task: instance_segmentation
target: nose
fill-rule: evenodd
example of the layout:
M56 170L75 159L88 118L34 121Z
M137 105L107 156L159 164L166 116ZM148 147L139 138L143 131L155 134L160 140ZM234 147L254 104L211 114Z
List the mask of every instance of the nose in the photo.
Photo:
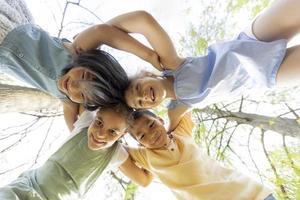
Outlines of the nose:
M107 131L104 127L101 127L99 131L97 133L97 138L106 142L110 141L112 138L112 137Z
M143 100L147 101L148 99L147 91L145 91L147 90L143 91L143 97L142 95L143 99Z
M77 80L71 80L70 83L71 81L70 86L70 90L75 90L79 88L79 81Z

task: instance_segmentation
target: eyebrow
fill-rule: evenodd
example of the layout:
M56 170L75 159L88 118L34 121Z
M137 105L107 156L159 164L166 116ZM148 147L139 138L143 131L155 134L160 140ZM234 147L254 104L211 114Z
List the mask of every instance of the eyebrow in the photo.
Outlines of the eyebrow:
M138 132L137 133L135 137L137 138L141 138L140 137L143 133L144 132L140 131Z
M154 120L148 119L147 120L147 126L149 126L152 122Z
M109 128L116 131L121 132L119 128Z
M119 132L120 132L122 131L118 128L108 128ZM95 119L97 119L103 121L102 117L97 115Z
M132 84L132 88L131 93L132 93L132 97L135 97L134 92L136 86L136 82L135 84ZM134 101L133 103L135 108L141 108L137 106L138 104L136 100L134 98L133 102Z
M103 121L103 120L100 114L97 114L95 118L95 119Z

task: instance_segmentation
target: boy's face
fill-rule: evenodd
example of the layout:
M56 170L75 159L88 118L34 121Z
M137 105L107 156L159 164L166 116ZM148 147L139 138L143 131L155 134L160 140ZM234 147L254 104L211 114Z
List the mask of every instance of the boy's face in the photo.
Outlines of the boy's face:
M92 123L89 127L88 132L88 147L92 150L97 150L109 147L116 141L125 134L127 126L127 124L125 118L122 114L115 111L111 109L103 110L100 109L97 113L96 117Z
M58 79L57 83L58 89L70 98L73 102L78 103L83 103L84 99L83 93L81 88L80 85L80 81L85 80L92 80L93 76L88 70L82 67L75 67L77 68L73 68L70 70L65 74Z
M164 147L167 143L168 141L168 137L167 132L164 126L163 120L160 118L147 115L142 115L139 119L135 120L130 130L132 134L138 142L147 148L152 149L156 149Z
M153 77L145 76L144 77L140 77L133 80L128 88L125 92L125 98L126 102L130 107L135 108L152 108L157 106L163 101L166 96L166 92L162 84L162 80L157 77Z

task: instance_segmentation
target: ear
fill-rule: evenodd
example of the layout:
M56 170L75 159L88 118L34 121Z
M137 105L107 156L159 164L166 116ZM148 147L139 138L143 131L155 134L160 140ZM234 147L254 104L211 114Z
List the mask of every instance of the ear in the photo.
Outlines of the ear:
M164 120L160 117L157 117L160 122L164 125L165 124Z

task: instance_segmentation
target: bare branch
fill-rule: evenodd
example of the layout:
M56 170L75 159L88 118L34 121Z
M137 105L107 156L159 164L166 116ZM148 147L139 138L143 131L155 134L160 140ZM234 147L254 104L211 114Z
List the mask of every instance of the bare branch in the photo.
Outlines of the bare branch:
M37 163L39 157L42 149L43 149L45 142L47 139L51 128L53 124L54 119L52 118L51 117L51 121L48 127L46 134L46 136L45 136L43 141L39 149L34 162L32 165L32 166Z
M264 153L269 163L274 174L276 178L276 180L280 180L281 179L274 164L273 163L266 149L264 140L265 132L266 131L262 130L261 139L261 141ZM286 190L284 186L281 182L281 181L277 184L279 184L279 187L282 193L285 197L285 199L289 199L287 195L287 194Z
M250 158L255 167L256 171L257 174L259 175L261 183L263 184L263 181L262 176L258 167L252 155L250 148L250 140L252 135L255 128L256 127L253 127L248 135L247 143L247 147Z

